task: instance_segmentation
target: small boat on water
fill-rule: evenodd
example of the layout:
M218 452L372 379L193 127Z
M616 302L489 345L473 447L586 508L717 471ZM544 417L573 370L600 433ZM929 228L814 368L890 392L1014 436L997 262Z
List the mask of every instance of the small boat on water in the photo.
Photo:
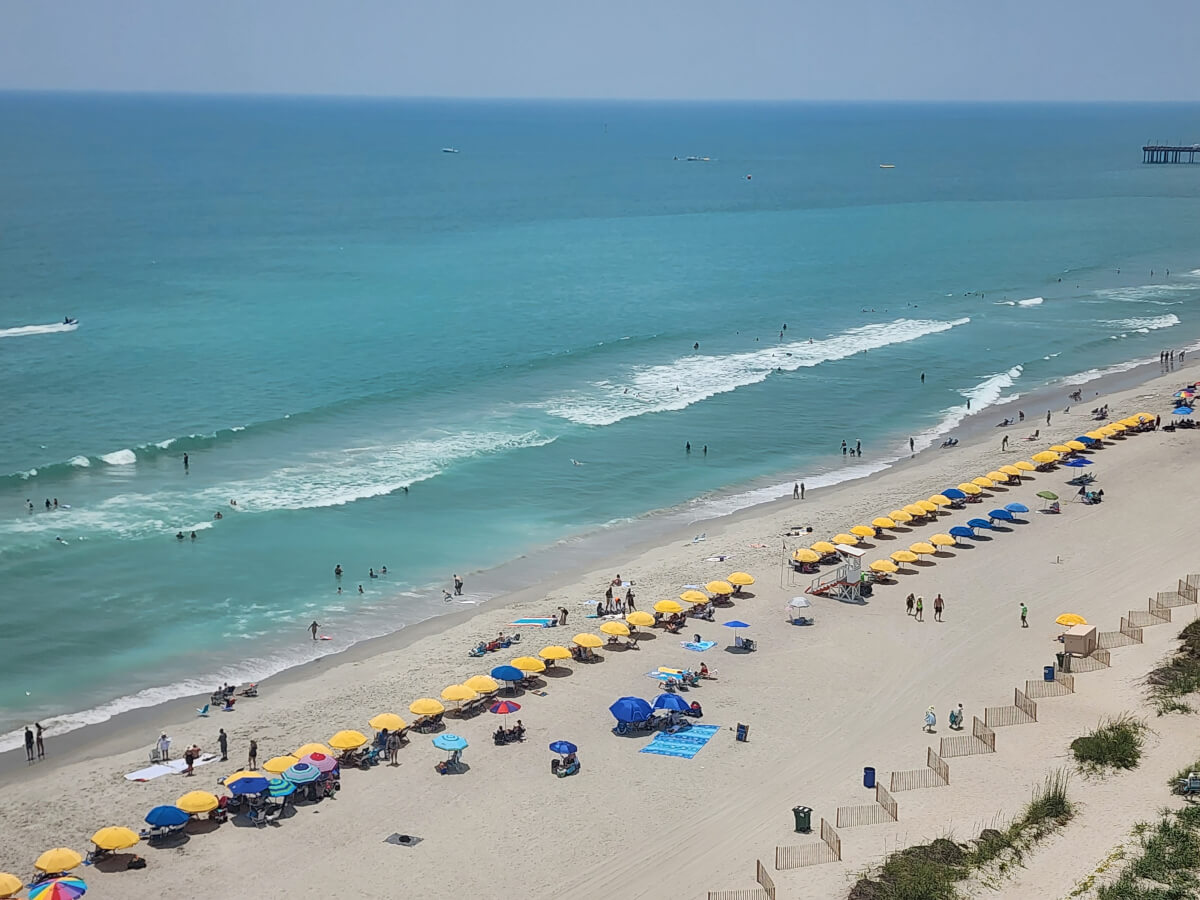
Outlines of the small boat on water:
M456 154L460 152L457 148L451 147L443 147L442 150L443 153L449 153Z
M686 157L686 161L711 161L711 157L692 156Z
M885 169L891 169L895 168L895 164L880 164L878 168Z

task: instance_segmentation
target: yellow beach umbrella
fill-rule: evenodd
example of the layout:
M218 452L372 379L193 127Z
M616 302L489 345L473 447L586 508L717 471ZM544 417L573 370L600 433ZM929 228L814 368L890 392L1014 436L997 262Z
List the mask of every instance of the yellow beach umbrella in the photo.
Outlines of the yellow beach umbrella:
M837 552L836 547L831 543L827 541L819 541L810 546L812 550L823 555L828 554L833 554Z
M627 637L631 633L627 625L618 621L608 621L600 626L600 631L609 635Z
M301 760L297 757L289 754L280 756L272 757L262 764L262 769L272 774L281 774L293 765Z
M653 616L646 612L642 611L636 611L626 615L626 621L630 624L635 626L646 627L652 626L654 622Z
M356 730L344 730L338 732L329 739L329 746L336 750L346 751L356 749L364 745L368 742L368 738L362 733Z
M938 509L938 505L929 500L920 500L912 504L927 512L936 512Z
M60 847L45 851L35 861L35 868L44 872L63 872L68 871L80 865L83 861L83 857L72 849Z
M402 718L394 713L384 712L377 715L368 720L368 725L375 730L380 730L387 729L389 732L402 730L407 726Z
M1102 430L1112 434L1123 433L1126 429L1126 427L1118 422L1114 422L1102 427Z
M881 559L870 563L869 568L873 571L880 573L891 574L898 572L898 568L892 561L885 559Z
M499 684L492 677L485 675L476 675L467 679L463 684L466 687L481 694L486 694L494 692L499 689ZM568 650L567 657L571 656Z
M323 744L314 742L308 743L298 748L291 755L301 759L306 755L321 754L327 756L334 756L331 750ZM251 772L247 773L243 772L230 776L226 779L226 783L234 781L239 777L247 776L250 777L260 777L259 773L255 772Z
M859 543L859 539L855 535L847 533L839 533L832 538L832 543L853 546Z
M7 898L12 897L23 889L24 885L21 879L14 875L7 873L0 873L0 897Z
M711 599L707 595L700 591L692 589L684 591L680 596L680 600L691 604L706 603Z
M901 563L906 563L918 561L918 555L908 550L899 550L890 554L890 558L896 562Z
M1059 458L1058 454L1050 451L1043 451L1036 453L1031 457L1034 462L1039 463L1050 463L1057 462Z
M1014 465L1004 465L999 468L1000 472L1006 475L1019 478L1021 474L1021 470Z
M672 614L682 612L683 608L678 602L670 600L661 600L653 605L653 609L658 612L666 614Z
M209 792L201 790L195 790L184 794L177 799L174 805L178 808L190 814L202 814L217 808L219 801L215 795Z
M1101 430L1097 429L1097 430L1086 432L1084 436L1097 441L1102 440L1106 436Z
M1065 613L1058 616L1055 620L1057 624L1065 626L1085 625L1088 624L1085 618L1080 615L1072 613Z
M850 533L858 537L868 539L876 536L876 529L866 525L854 525L849 530Z
M1128 427L1136 427L1140 422L1138 415L1133 415L1120 420L1119 423Z
M420 698L412 702L409 708L411 713L418 716L430 716L439 714L445 711L444 705L436 699L428 698Z
M574 637L573 642L581 647L592 648L600 648L603 644L603 640L594 634L586 633L580 633Z
M544 672L546 668L545 663L539 659L527 656L522 656L512 660L511 665L526 673L537 673ZM614 622L609 622L608 624L621 624Z
M987 473L985 477L986 477L995 482L1000 483L1004 483L1009 480L1009 476L1003 472L994 470Z
M1082 451L1087 449L1087 445L1080 441L1076 440L1070 440L1064 443L1069 448L1076 451Z
M972 482L965 482L958 485L958 489L971 496L979 495L982 491L979 485Z
M909 550L913 553L920 555L927 554L932 554L936 552L936 548L932 544L924 542L917 542L910 545Z
M1049 447L1049 451L1057 453L1064 454L1071 452L1071 448L1065 445L1061 444L1057 444Z
M448 686L442 691L440 695L443 700L450 702L463 702L473 700L478 696L478 692L463 684L457 684Z
M927 511L915 504L909 504L904 507L903 511L915 519L925 517Z
M956 539L951 535L943 533L940 533L930 536L929 543L939 547L944 546L952 546L956 545Z
M220 783L227 785L243 778L262 778L261 772L248 770L241 770L221 779ZM305 753L298 752L294 754L297 758L312 752L323 752L327 755L332 755L323 745L315 744L310 744L301 749L305 750ZM307 750L308 747L321 747L320 751Z
M126 849L135 845L140 841L139 835L130 829L118 826L110 826L101 829L92 836L91 840L100 850L114 851ZM0 876L0 896L11 892Z
M806 563L818 563L822 555L811 549L805 548L800 548L795 551L792 558L797 562Z
M944 507L952 505L952 501L947 497L941 494L930 496L927 501L938 507Z
M733 587L729 582L717 580L709 582L705 585L706 589L712 593L724 595L733 593Z
M994 481L988 477L984 476L980 476L972 479L972 483L982 488L987 488L994 487L995 485Z
M889 517L881 516L872 520L872 526L879 529L891 529L896 527L896 521Z
M538 654L541 658L551 660L561 660L570 658L570 651L565 647L557 645L550 645L541 649ZM635 613L638 615L646 616L652 619L649 624L653 624L653 620L647 613Z
M1017 469L1020 472L1031 472L1036 470L1036 467L1031 463L1024 460L1020 460L1013 464L1013 468Z
M730 584L738 586L746 586L753 585L755 581L754 577L748 573L742 572L734 572L725 580Z
M890 512L889 517L897 523L904 524L912 522L914 516L905 510L898 509Z

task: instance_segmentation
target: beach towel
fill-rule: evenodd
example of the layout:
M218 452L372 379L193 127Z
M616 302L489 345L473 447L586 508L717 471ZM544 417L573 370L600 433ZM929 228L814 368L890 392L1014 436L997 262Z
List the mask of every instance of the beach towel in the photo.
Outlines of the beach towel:
M176 759L148 767L125 775L126 780L136 782L146 782L167 775L183 773L188 768L184 759ZM193 762L193 768L216 761L218 757L214 754L205 754Z
M717 555L706 557L704 561L715 562L723 562L731 558L732 558L732 554L724 554L722 555Z
M702 652L708 650L716 645L716 641L702 641L698 643L689 641L685 642L681 642L681 646L686 649L698 652Z
M715 725L695 725L672 734L658 732L649 744L642 748L640 752L679 758L692 759L722 727Z
M673 673L661 671L651 672L646 673L646 676L664 683L674 680L679 681L681 676L677 673Z
M557 621L557 619L546 617L540 617L536 618L524 618L508 623L508 627L552 627Z

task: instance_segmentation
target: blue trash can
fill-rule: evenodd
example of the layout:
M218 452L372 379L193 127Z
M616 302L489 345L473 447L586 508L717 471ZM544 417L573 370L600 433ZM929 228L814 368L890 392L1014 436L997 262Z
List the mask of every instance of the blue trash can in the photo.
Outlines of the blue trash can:
M1055 679L1055 665L1044 666L1044 681L1049 682L1053 682Z
M876 771L874 767L864 767L863 774L863 784L865 788L872 789L876 786Z

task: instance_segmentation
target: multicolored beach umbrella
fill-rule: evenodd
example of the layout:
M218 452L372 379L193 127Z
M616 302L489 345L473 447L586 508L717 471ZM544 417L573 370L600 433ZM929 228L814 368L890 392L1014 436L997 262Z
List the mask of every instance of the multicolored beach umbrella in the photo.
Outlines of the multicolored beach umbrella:
M521 709L521 705L513 701L503 700L492 705L489 709L492 714L506 715L514 713Z
M320 753L312 753L302 758L300 762L305 763L314 767L322 773L327 773L337 769L339 764L334 757Z
M308 784L317 781L321 776L321 771L315 766L305 762L301 761L284 772L283 777L294 784ZM263 789L269 790L269 783L265 783Z
M280 798L292 795L296 789L296 784L283 778L276 778L270 780L268 784L268 791L270 796L274 798Z
M76 900L87 892L87 884L81 879L73 875L60 878L53 879L31 887L28 895L31 900Z

